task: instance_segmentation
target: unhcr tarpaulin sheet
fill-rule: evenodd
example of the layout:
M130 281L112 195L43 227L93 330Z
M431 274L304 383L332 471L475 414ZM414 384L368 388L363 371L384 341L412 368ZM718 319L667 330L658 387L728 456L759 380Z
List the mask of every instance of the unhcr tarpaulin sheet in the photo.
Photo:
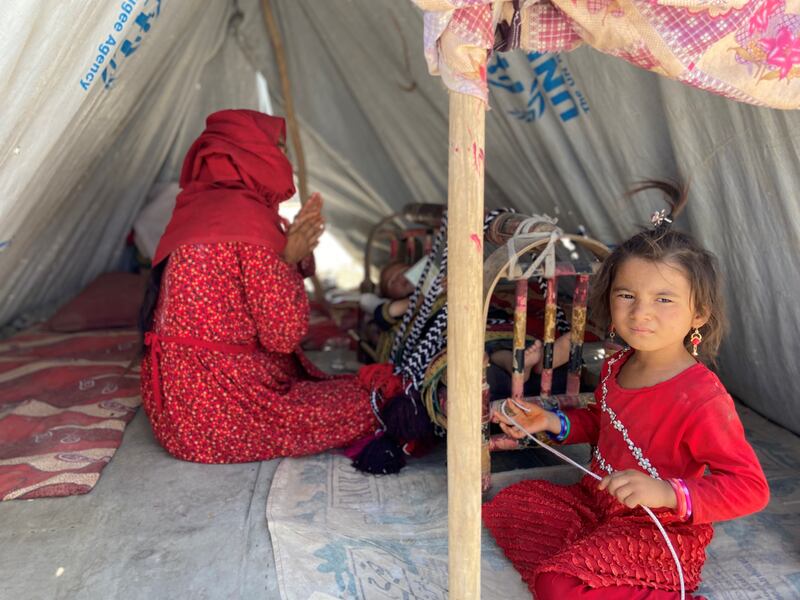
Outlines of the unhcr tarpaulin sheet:
M795 432L800 432L800 387L795 377L800 335L800 262L800 216L796 190L800 189L800 113L745 105L659 76L585 46L568 53L550 54L521 50L492 56L486 73L491 109L487 114L486 189L487 207L514 206L523 211L551 213L569 231L583 225L592 236L613 244L633 232L659 204L657 198L623 201L622 192L636 178L681 176L692 184L690 206L677 224L692 231L721 258L727 281L731 332L723 348L719 369L728 388L746 403ZM209 112L222 107L259 108L254 71L263 71L273 95L281 90L258 0L238 0L238 16L232 3L194 0L138 0L121 32L114 30L123 4L84 1L35 3L17 0L0 3L6 34L0 40L0 100L4 106L0 135L0 323L32 306L67 296L118 261L122 243L153 181L175 179L182 157ZM410 202L443 202L446 196L447 95L440 79L429 76L422 50L423 15L412 3L392 0L272 0L284 41L309 169L310 187L324 192L330 226L359 249L377 218ZM118 61L109 89L97 74L86 91L82 86L97 59L110 34L120 55L126 39L136 50ZM137 22L140 10L148 13L146 33ZM787 2L783 14L791 25L792 5Z
M800 384L795 375L800 346L800 260L800 212L796 191L800 186L800 112L768 109L730 100L651 73L585 45L571 52L550 54L524 50L492 55L487 70L490 109L486 129L486 203L489 208L510 205L524 211L552 214L569 231L584 226L589 234L613 245L634 232L661 203L656 196L626 202L622 195L633 180L644 178L681 178L691 184L690 206L677 223L697 236L722 259L731 328L720 358L719 371L730 391L766 416L800 433ZM428 76L421 49L422 15L410 2L331 1L316 2L273 1L282 29L307 151L316 157L311 163L311 185L350 200L353 206L374 206L375 196L395 208L409 201L445 201L447 185L447 98L440 79ZM763 34L767 38L785 25L797 36L799 8L787 2ZM773 88L790 90L786 102L796 99L798 79L767 80ZM274 92L278 79L267 48L260 57ZM356 225L345 233L358 242L364 232Z
M203 116L193 120L188 116L233 103L256 109L255 81L251 67L239 56L240 69L215 69L212 87L204 77L208 65L225 61L231 4L206 0L157 0L42 2L16 0L0 3L0 21L5 29L0 41L0 98L3 108L0 126L0 324L7 321L25 309L54 300L67 298L100 273L117 265L127 233L179 133L188 126L195 136L202 128ZM242 69L250 72L249 79L241 78ZM243 90L246 82L251 91L249 97Z

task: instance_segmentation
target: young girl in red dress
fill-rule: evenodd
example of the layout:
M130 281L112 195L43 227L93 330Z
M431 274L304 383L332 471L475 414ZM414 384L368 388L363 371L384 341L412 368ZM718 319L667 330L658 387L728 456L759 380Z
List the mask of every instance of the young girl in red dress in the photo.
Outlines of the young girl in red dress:
M603 477L600 482L587 475L577 484L566 487L532 479L509 487L483 506L484 522L537 599L673 599L679 597L679 573L664 538L642 507L650 507L664 526L682 566L687 591L696 590L712 533L711 522L734 519L763 509L769 500L768 486L755 453L747 442L732 400L716 375L704 364L714 359L722 336L724 319L717 260L687 235L670 229L669 225L686 200L673 186L654 181L636 190L657 187L671 196L673 211L654 215L655 229L640 232L615 249L602 266L593 289L593 306L599 323L610 323L612 332L628 345L605 362L595 403L584 409L547 411L531 404L526 412L507 402L508 414L530 433L545 431L559 443L591 443L594 447L591 471ZM503 431L516 438L525 436L506 416L498 415Z

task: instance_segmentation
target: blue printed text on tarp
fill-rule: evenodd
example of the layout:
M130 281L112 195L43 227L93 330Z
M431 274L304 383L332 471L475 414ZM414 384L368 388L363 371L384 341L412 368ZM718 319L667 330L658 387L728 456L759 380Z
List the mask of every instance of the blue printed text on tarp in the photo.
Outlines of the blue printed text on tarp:
M104 83L104 88L109 89L116 78L116 72L124 59L134 53L141 43L144 35L151 31L151 21L160 15L161 4L162 0L127 0L119 4L119 11L109 33L97 48L97 53L90 67L80 79L80 86L84 91L88 91L98 74ZM121 42L116 35L122 32L128 20L133 20L135 26Z
M526 122L533 122L540 118L546 111L548 104L553 107L563 123L589 112L589 105L584 95L577 89L574 79L558 54L546 54L532 52L525 54L531 70L515 77L511 73L508 60L498 53L494 55L487 69L489 86L517 96L525 103L523 107L509 111L512 116Z

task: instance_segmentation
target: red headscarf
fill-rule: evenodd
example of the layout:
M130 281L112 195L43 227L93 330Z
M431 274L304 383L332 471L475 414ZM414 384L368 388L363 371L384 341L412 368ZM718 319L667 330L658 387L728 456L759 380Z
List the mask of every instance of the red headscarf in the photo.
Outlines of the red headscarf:
M248 110L222 110L207 117L205 130L190 148L185 158L180 179L181 193L177 196L175 209L156 250L152 265L160 263L179 246L187 244L238 241L268 246L280 254L285 249L286 237L283 222L278 213L278 204L295 193L291 164L278 146L285 138L285 123L283 119Z

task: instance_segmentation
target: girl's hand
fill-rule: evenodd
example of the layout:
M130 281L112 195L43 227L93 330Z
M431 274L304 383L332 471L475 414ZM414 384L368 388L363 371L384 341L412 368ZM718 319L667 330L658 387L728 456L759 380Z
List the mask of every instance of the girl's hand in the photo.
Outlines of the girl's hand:
M673 490L669 483L655 479L646 474L639 471L630 469L616 472L603 478L599 484L598 489L607 491L621 503L630 508L634 508L639 505L651 508L665 508L675 509L677 505L677 499Z
M536 404L523 401L519 402L530 412L523 411L509 399L506 403L506 412L521 426L530 434L546 431L559 435L561 427L560 421L555 414L542 408ZM500 410L493 412L494 421L498 423L505 434L513 438L518 439L526 437L525 433L511 423Z

